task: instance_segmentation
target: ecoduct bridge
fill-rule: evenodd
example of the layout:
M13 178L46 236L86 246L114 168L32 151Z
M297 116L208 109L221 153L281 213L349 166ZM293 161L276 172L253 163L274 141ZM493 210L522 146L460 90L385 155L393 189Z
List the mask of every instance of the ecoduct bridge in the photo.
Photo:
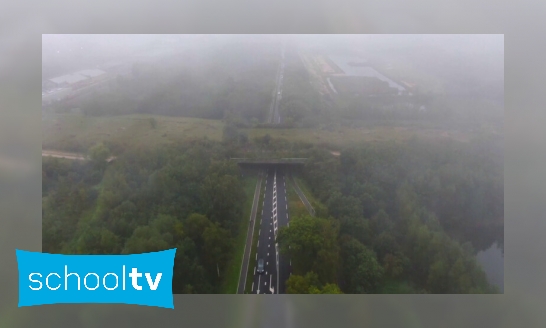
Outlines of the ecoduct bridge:
M231 158L231 160L236 162L241 168L266 169L273 168L280 169L300 167L304 165L307 159L308 158L284 158L276 159L254 158Z

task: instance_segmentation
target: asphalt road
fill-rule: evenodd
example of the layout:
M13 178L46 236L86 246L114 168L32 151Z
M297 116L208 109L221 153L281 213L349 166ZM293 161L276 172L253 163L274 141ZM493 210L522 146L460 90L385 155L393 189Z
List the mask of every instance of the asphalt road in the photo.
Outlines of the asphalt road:
M280 73L278 77L277 84L277 88L275 105L274 109L273 122L274 124L278 124L281 123L281 119L279 111L279 105L282 98L282 88L283 84L284 68L284 59L281 64Z
M271 115L269 123L277 124L281 123L281 119L279 111L279 107L280 101L282 97L282 88L284 73L284 51L282 55L282 60L279 68L277 72L276 81L276 86L273 97L272 109Z
M287 178L285 174L282 170L277 170L277 196L278 204L277 209L278 213L277 215L279 228L284 227L289 225L289 217L286 187ZM291 262L289 258L285 255L279 257L279 294L285 294L285 281L289 278L291 270Z
M284 293L285 289L284 283L290 274L290 260L284 256L279 256L279 267L277 267L277 262L278 250L275 243L275 235L273 217L273 211L274 207L273 198L273 193L274 185L276 185L277 197L276 203L278 228L287 225L289 220L286 195L285 183L285 176L283 172L277 170L271 169L267 171L265 179L266 184L264 201L262 207L263 211L259 213L260 219L259 226L260 224L256 258L256 260L264 259L264 272L260 274L256 272L256 266L253 270L254 274L252 288L252 293L261 294L273 294Z

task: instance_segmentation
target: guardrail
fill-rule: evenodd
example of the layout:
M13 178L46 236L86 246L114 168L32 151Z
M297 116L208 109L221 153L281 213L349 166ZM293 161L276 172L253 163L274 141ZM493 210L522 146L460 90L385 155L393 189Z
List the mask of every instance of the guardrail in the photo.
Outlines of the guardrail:
M296 192L308 210L312 217L313 216L314 218L315 214L315 210L303 192L298 185L296 181L293 177L294 176L290 175L290 178L294 185Z

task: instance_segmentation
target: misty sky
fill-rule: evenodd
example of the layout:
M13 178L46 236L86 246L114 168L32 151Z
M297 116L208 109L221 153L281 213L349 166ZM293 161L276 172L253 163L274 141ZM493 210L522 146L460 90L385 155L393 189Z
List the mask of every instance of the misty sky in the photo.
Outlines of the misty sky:
M282 42L299 50L328 54L360 55L386 62L402 61L428 74L442 79L455 81L459 84L469 81L477 85L484 81L497 84L504 83L504 35L499 35L42 35L42 70L44 79L82 69L92 68L111 61L124 62L137 55L160 56L165 53L188 52L198 55L204 55L212 49L226 45L241 46L280 46Z

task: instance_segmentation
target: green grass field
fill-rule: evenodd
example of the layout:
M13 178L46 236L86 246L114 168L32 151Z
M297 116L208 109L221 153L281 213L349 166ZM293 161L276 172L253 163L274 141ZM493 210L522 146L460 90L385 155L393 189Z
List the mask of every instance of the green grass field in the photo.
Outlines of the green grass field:
M42 148L66 151L84 152L91 146L98 142L109 142L124 147L136 145L147 147L154 147L161 144L167 144L177 140L207 137L213 140L221 140L222 136L223 122L216 120L210 120L194 118L160 116L156 115L127 115L108 117L89 117L79 114L48 114L43 116L42 123ZM152 127L151 118L156 119L156 128Z
M181 140L207 138L220 141L222 137L224 123L218 120L212 120L193 118L144 115L128 115L109 117L87 117L80 114L46 114L42 120L42 149L85 153L89 147L99 142L104 142L125 149L135 146L146 148L151 148ZM435 140L448 138L463 141L469 140L473 135L472 133L452 130L448 132L444 129L415 125L417 126L371 126L351 127L343 126L329 129L313 128L291 129L275 129L263 128L241 129L241 132L246 132L251 140L257 137L262 137L268 134L273 138L284 139L291 142L302 142L325 146L333 149L337 149L359 143L393 140L404 141L414 136ZM150 124L151 117L157 122L155 128Z
M337 149L354 144L365 142L373 142L393 140L402 142L408 140L414 136L435 140L442 139L453 139L461 141L468 141L472 136L472 134L455 131L449 131L431 128L428 129L408 127L398 127L378 126L376 127L364 127L358 128L342 127L330 130L322 129L270 129L266 128L262 129L248 129L244 130L248 135L251 140L258 137L262 137L268 134L273 138L280 138L292 142L302 142L321 145L334 149Z
M246 239L251 212L254 194L257 182L257 176L253 175L254 176L248 176L244 178L244 188L246 199L244 205L244 211L240 222L239 231L235 240L232 259L227 268L221 288L221 293L226 294L236 294L244 251L245 247Z

